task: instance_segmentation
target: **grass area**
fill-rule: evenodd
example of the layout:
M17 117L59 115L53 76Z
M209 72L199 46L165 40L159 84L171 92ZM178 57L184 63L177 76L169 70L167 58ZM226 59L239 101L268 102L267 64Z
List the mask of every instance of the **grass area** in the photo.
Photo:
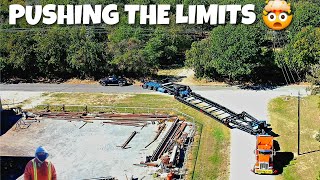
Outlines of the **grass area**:
M157 74L160 75L174 76L178 76L184 69L185 68L176 68L174 69L163 69L159 70Z
M181 68L177 68L175 69L167 69L159 70L157 74L159 76L164 78L167 77L171 78L176 79L183 84L188 85L227 85L226 83L222 82L215 81L211 81L207 79L199 79L195 78L194 73L195 72L191 69Z
M54 93L46 95L50 97L50 98L44 101L44 104L56 104L77 105L92 105L96 106L109 105L114 105L114 103L119 103L120 101L125 99L131 96L132 95L124 94L113 94L97 93L93 93L89 95L87 94L89 93ZM87 98L82 98L82 97L86 97Z
M295 157L285 169L282 175L277 176L277 179L284 179L288 180L303 179L308 180L317 178L320 173L320 143L315 138L320 129L320 95L313 95L301 99L301 138L300 151L303 155L298 156L297 151L297 97L280 97L272 100L269 105L269 109L272 127L275 133L281 135L275 139L280 143L281 152L290 152L294 153Z
M118 95L114 94L92 93L54 93L48 94L49 98L44 102L50 104L76 104L80 105L84 104L93 106L97 105L110 106L143 107L155 108L174 108L178 110L194 117L197 123L203 125L198 127L198 132L195 138L195 143L193 144L192 151L189 155L188 160L188 164L189 170L192 170L196 160L195 172L189 171L187 179L191 179L193 173L193 179L201 180L216 179L229 179L229 156L230 134L229 129L201 113L177 101L171 96L163 95L141 94L137 94L133 95L127 94ZM147 108L144 108L143 111L147 111ZM200 139L200 146L197 145Z
M74 78L70 79L63 83L68 84L99 84L98 81L93 80L91 79L87 79L83 80L81 79Z

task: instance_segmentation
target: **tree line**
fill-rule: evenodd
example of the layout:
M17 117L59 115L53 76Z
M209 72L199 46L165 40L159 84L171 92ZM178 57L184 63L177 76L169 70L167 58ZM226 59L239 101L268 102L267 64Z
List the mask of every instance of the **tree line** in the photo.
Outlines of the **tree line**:
M197 77L217 80L236 81L250 81L254 82L267 81L275 82L284 81L284 67L292 81L308 79L319 84L320 30L319 2L311 0L307 1L296 1L292 5L294 16L292 24L282 35L284 42L282 47L272 48L274 33L263 24L261 13L265 2L260 0L213 0L207 1L197 0L177 1L163 0L159 1L145 0L131 0L107 1L95 0L88 2L81 0L56 0L46 1L40 0L28 1L18 0L14 1L0 0L0 61L1 81L13 78L33 79L42 77L51 79L58 78L68 79L73 77L84 78L100 78L110 74L124 75L128 77L143 77L155 74L158 69L169 67L173 65L187 66L193 68ZM25 5L30 4L102 4L115 3L119 5L128 4L169 4L173 6L180 3L185 5L194 4L246 4L251 3L256 5L257 22L252 25L221 25L217 26L201 25L178 25L173 22L175 16L173 8L170 13L171 25L127 25L127 16L121 15L120 23L113 26L98 25L82 26L44 26L40 24L35 26L30 26L22 19L14 26L8 24L8 6L12 3ZM209 32L209 36L200 40L195 36L203 37L203 32ZM293 73L293 77L288 73Z
M320 17L315 14L320 14L319 1L299 1L292 4L294 14L292 24L284 31L278 32L269 30L263 23L261 14L257 16L257 23L250 26L240 25L234 26L230 25L215 27L211 32L209 38L193 43L191 49L186 51L186 65L195 68L196 76L200 78L220 79L223 78L228 81L263 82L273 82L292 83L308 79L315 84L320 84L319 68L320 60ZM259 9L257 11L262 13L263 1L252 1Z

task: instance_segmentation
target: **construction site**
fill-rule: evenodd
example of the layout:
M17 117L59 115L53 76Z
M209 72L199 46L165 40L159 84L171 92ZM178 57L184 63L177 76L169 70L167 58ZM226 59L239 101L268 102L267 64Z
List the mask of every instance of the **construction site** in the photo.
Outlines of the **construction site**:
M270 98L292 92L285 89L278 92L273 92L266 96L264 91L253 96L251 106L255 111L244 111L242 106L235 106L234 99L241 97L247 100L249 92L241 90L239 94L232 91L218 90L213 99L207 90L196 94L189 86L173 83L159 83L151 81L147 81L139 87L153 93L157 91L160 95L150 95L155 104L161 104L161 99L167 99L166 104L170 103L180 109L161 107L163 108L154 108L151 103L147 106L105 106L58 104L38 104L30 108L6 108L1 111L1 135L0 139L2 172L1 179L23 179L24 168L27 162L34 158L34 149L40 145L45 146L50 154L50 160L54 163L60 179L138 179L197 179L196 173L201 171L206 165L208 156L203 156L197 153L201 147L202 128L209 126L199 122L200 115L204 115L207 122L217 128L232 129L231 148L218 149L223 141L213 147L230 155L230 179L273 179L274 175L279 175L294 157L293 153L281 151L279 143L274 139L279 136L262 116L266 117L266 112L258 109L263 108ZM179 110L187 107L193 110L187 112L197 112L189 115ZM146 94L141 94L144 103L149 102ZM71 100L71 93L64 95ZM128 98L134 104L139 101ZM205 148L211 148L207 144L203 144ZM225 138L220 133L218 138ZM209 136L210 139L218 137ZM255 100L260 97L260 101ZM133 97L137 95L129 95Z
M33 157L34 148L41 144L47 148L51 153L50 159L55 163L56 168L59 173L59 179L142 179L165 178L169 177L179 179L183 179L186 173L185 164L189 149L192 143L195 130L195 123L188 121L185 117L160 113L160 109L148 109L149 113L118 113L110 107L78 107L80 108L87 109L82 112L67 112L69 107L64 106L58 107L61 111L57 112L57 105L54 110L46 106L44 111L22 111L19 109L3 110L2 114L8 114L9 121L17 121L5 134L1 136L1 157L2 169L7 170L0 174L3 179L23 179L23 172L25 164ZM134 108L123 108L122 111L136 111ZM95 108L101 112L87 112L88 108L92 110ZM94 167L88 167L89 164L94 164ZM102 112L101 110L109 110L109 112Z

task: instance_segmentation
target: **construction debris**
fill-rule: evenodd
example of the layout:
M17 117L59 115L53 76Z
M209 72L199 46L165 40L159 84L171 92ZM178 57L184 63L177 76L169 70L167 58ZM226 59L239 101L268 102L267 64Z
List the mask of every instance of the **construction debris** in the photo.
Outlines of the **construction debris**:
M94 122L90 121L85 120L85 121L82 122L86 122L78 129L80 129L86 125L88 123L92 123Z
M143 127L147 125L148 123L143 122L139 121L121 121L118 120L114 121L107 121L102 123L106 124L119 125L128 126Z
M171 179L182 172L185 172L183 164L187 148L189 147L192 140L195 127L192 123L187 123L183 117L179 117L175 115L157 114L139 114L117 113L105 113L101 112L97 113L91 113L87 112L36 112L32 113L32 116L26 115L22 118L21 122L31 123L42 122L48 120L53 120L56 122L62 122L59 120L65 120L70 122L83 132L87 132L93 126L87 127L89 123L95 126L99 123L105 125L103 124L122 126L130 126L134 128L133 132L123 144L119 146L123 149L131 148L128 146L135 136L139 133L145 134L145 127L151 133L149 125L156 131L155 135L149 134L148 142L152 137L153 139L151 142L143 148L144 144L143 143L141 148L139 145L135 144L132 150L136 150L138 146L139 146L140 150L139 154L143 154L142 158L146 156L146 158L142 159L140 163L133 164L133 166L148 168L148 175L154 175L161 178ZM74 122L84 122L77 127ZM139 135L139 141L144 142ZM126 173L135 173L138 171L130 172Z
M154 141L156 141L159 136L166 126L165 122L164 124L163 124L158 127L158 131L154 139L153 138L153 142L152 140L147 146L144 147L146 148L151 145Z
M128 147L126 147L137 133L138 132L134 131L127 140L121 147L122 149L126 149Z
M97 113L77 112L34 112L35 116L35 118L46 118L64 120L64 119L73 120L129 120L150 121L156 121L162 119L166 119L175 118L176 116L165 115L161 114L135 114L121 113L117 114L113 113L105 113L101 112Z
M185 123L179 123L179 119L177 118L170 128L169 130L151 157L151 161L157 161L161 156L161 155L170 150L172 150L174 145L181 135L185 128L187 124Z

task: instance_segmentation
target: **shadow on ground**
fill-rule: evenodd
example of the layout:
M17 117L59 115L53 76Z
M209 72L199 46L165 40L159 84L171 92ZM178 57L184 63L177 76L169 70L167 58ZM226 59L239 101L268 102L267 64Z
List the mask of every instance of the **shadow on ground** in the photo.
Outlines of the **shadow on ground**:
M35 157L22 157L6 156L2 156L0 157L1 171L1 177L0 179L7 180L14 180L21 176L24 172L25 167L28 162Z
M294 158L294 154L291 152L278 152L281 150L280 145L278 142L279 141L274 140L274 150L277 151L275 156L274 157L274 169L278 172L275 174L281 174L283 173L283 169L290 164L290 163Z
M12 109L8 110L4 110L0 113L1 115L0 124L1 122L0 136L1 136L7 132L11 127L15 125L18 120L23 116L20 114L17 115L15 111Z
M304 155L313 153L320 152L320 148L319 150L315 150L301 153L300 155Z
M160 80L164 82L164 83L169 82L180 82L185 78L187 78L187 76L181 76L165 75L158 75L157 77L153 77L157 80Z
M278 85L269 85L257 84L259 85L251 84L253 85L241 84L243 85L239 85L237 86L241 89L250 90L257 90L255 91L262 90L271 90L275 89L279 87Z

